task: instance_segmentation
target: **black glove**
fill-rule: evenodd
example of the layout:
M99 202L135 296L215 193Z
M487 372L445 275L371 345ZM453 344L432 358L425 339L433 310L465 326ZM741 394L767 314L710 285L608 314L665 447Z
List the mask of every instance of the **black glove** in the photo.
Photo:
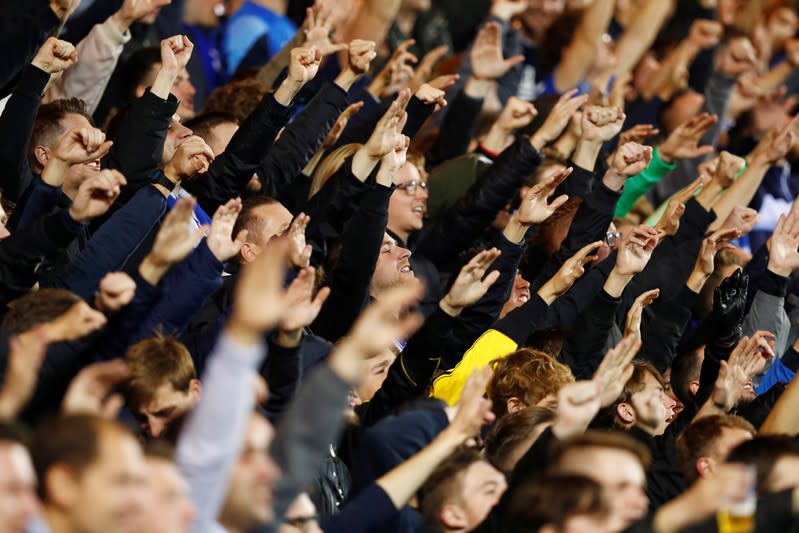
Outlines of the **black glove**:
M742 323L745 315L749 280L748 275L738 268L732 275L722 281L719 287L714 290L713 323L715 343L724 347L736 344L743 335Z

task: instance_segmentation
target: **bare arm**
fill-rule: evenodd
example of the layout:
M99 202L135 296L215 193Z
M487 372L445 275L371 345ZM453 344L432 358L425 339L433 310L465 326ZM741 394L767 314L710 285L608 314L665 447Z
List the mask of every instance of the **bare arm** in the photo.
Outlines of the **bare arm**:
M555 87L561 91L571 88L584 79L594 59L595 52L610 22L615 6L615 0L595 0L591 6L583 13L573 38L563 57L556 67L554 73Z

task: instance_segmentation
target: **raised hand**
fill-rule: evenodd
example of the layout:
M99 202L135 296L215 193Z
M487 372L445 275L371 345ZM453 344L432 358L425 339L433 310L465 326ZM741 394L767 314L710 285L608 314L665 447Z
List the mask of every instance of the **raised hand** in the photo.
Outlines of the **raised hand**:
M377 55L375 50L376 46L375 42L363 40L355 40L350 43L348 48L349 52L349 67L355 74L364 74L369 70L371 63Z
M72 380L62 402L62 411L67 415L86 414L112 419L116 418L124 403L123 397L119 394L110 394L114 387L122 383L131 374L127 365L121 358L110 361L92 364L86 367Z
M106 313L118 311L130 303L134 299L136 288L136 283L129 275L123 272L110 272L101 279L98 287L98 291L95 297L95 306L100 310Z
M341 114L323 142L322 147L324 149L332 147L337 143L345 129L350 119L363 107L364 103L360 101L348 106Z
M214 159L213 151L201 137L197 136L191 136L179 145L172 158L165 166L163 170L164 174L172 181L176 184L196 174L201 174L207 171Z
M646 169L652 158L653 148L635 143L626 143L618 148L611 165L603 178L603 183L612 190L620 190L623 186L627 178L634 176Z
M595 260L597 256L591 254L597 250L602 244L602 240L587 245L580 250L573 256L564 262L558 272L539 289L538 294L547 304L551 304L555 299L568 291L571 287L585 272L586 265Z
M491 401L483 396L494 372L488 365L474 370L467 380L455 409L455 414L447 430L456 432L459 436L460 440L464 441L480 435L481 428L485 425L491 424L496 417L491 410Z
M193 52L194 46L187 36L183 35L176 35L161 41L160 47L162 68L175 73L179 72L187 66Z
M325 6L308 7L306 11L305 32L305 45L315 47L320 50L321 54L325 56L347 49L347 44L333 44L330 37L334 27L334 18L331 10Z
M419 87L415 93L415 97L422 101L425 105L436 105L440 108L446 107L447 103L445 96L445 91L438 89L427 83L425 83Z
M695 265L694 271L708 277L712 274L715 268L714 262L716 254L723 249L729 249L734 248L727 241L740 237L741 233L735 228L719 230L703 240Z
M660 133L659 129L650 124L640 124L620 133L618 145L623 145L629 142L634 142L642 145L646 139L656 136Z
M515 217L520 224L528 227L534 224L539 224L548 218L561 206L568 201L568 195L561 195L548 204L548 198L552 196L561 183L571 174L573 170L570 166L563 169L558 170L548 177L541 180L541 182L529 189L521 203Z
M724 150L720 155L713 178L717 181L721 188L725 189L730 187L739 173L744 167L746 163L744 159Z
M301 212L292 222L289 228L281 238L287 240L289 264L292 268L299 269L305 268L309 265L312 252L312 246L306 242L306 237L305 233L311 217Z
M407 154L410 144L410 138L404 135L402 135L398 145L391 151L382 158L380 168L376 177L376 182L385 186L391 186L395 179L397 174L401 168L407 161Z
M746 37L735 37L725 44L716 56L716 68L724 74L730 77L735 78L755 68L757 59L755 50L750 40Z
M248 230L241 230L234 240L232 233L237 218L242 208L242 203L239 198L229 200L226 204L218 206L211 223L207 238L207 244L210 251L218 261L223 262L228 260L238 254L245 242L247 236Z
M509 98L508 102L500 114L495 123L502 131L508 134L527 126L533 121L538 114L537 110L533 104L514 96Z
M712 145L698 146L702 137L718 120L718 116L703 113L690 119L674 129L667 139L659 146L659 155L664 162L671 163L675 160L686 159L693 159L711 153L714 149Z
M501 252L495 248L479 252L461 270L446 296L440 301L441 309L451 316L456 316L465 308L475 303L482 298L499 277L499 271L495 270L486 275L488 269L499 256Z
M187 198L183 198L178 201L164 219L159 230L152 248L145 261L165 270L182 261L191 253L208 228L203 226L189 234L190 223L195 205L195 200Z
M496 80L502 77L514 66L524 60L524 55L517 55L505 60L503 56L500 25L495 22L489 22L482 27L476 37L470 53L472 74L475 78L483 80Z
M587 101L589 97L588 95L581 95L577 96L578 92L575 88L563 94L552 109L543 124L533 135L530 140L531 144L536 150L540 150L547 144L557 139L563 132L568 125L572 117Z
M69 210L69 214L73 220L83 223L105 214L118 197L121 191L121 187L127 183L123 175L115 170L103 170L88 178L81 184Z
M757 364L761 371L766 361L760 353L760 343L763 342L767 348L771 350L762 331L760 336L746 337L741 338L727 361L721 361L718 375L711 398L715 406L725 413L730 411L736 405L751 377L747 374L747 370L754 372Z
M439 46L426 54L419 63L410 82L410 88L414 90L431 79L435 68L439 61L449 52L449 48L446 46Z
M799 266L799 217L795 216L792 209L792 213L789 216L781 215L778 220L775 230L769 240L769 254L768 269L776 274L786 277L790 276Z
M775 337L773 333L766 331L757 331L748 341L743 350L734 350L728 361L730 365L738 365L742 370L747 380L751 379L761 374L765 367L766 363L776 356L774 349L775 343Z
M380 159L394 149L400 143L402 132L404 125L407 120L407 114L405 110L410 99L410 91L406 89L400 92L397 98L378 122L371 136L365 146L366 153L374 160Z
M106 325L107 321L106 317L101 313L93 309L84 301L77 302L66 312L53 321L46 324L44 328L48 342L74 341L90 334Z
M32 64L43 71L49 74L56 74L66 70L75 64L78 60L78 56L75 48L70 42L59 40L54 37L49 37L38 51L32 61Z
M615 347L608 351L594 374L592 380L598 387L600 404L603 408L611 405L616 401L633 372L632 362L642 346L640 338L628 334Z
M620 108L610 108L595 105L588 106L583 109L581 126L582 130L582 139L591 142L604 142L608 141L617 135L622 129L626 116Z
M300 47L292 50L288 71L288 77L294 85L299 86L303 85L315 77L321 63L322 55L320 49L313 47Z
M315 270L312 266L301 269L290 285L286 293L286 299L287 307L279 325L281 330L287 332L297 332L313 323L330 293L330 289L326 287L320 289L314 298L315 276Z
M640 329L643 310L654 302L660 295L659 289L653 289L643 293L636 299L628 312L625 325L624 336L632 335L641 340L641 333Z
M407 50L415 44L415 40L411 39L400 44L395 51L390 59L369 86L368 90L370 94L376 98L381 98L388 87L400 87L406 82L412 79L414 75L414 70L409 64L414 64L418 63L418 58Z
M796 132L799 125L799 114L783 127L772 130L765 136L751 153L748 159L751 166L764 165L769 166L783 159L789 152L796 142Z
M411 311L419 302L424 292L422 283L408 283L395 286L380 294L380 298L371 303L362 313L347 336L340 341L328 360L331 367L341 378L355 384L362 379L365 368L364 361L381 354L395 345L398 340L409 338L422 324L425 319L417 312Z
M48 345L48 340L43 328L38 328L9 339L9 351L2 389L0 389L0 419L12 421L32 397L38 380L39 372L45 357Z
M695 180L690 185L673 196L669 200L665 211L663 215L656 225L656 229L662 230L663 235L672 236L676 234L679 228L680 220L684 213L686 208L685 203L689 201L694 195L699 190L706 186L711 179L705 175L701 175Z
M751 232L757 222L758 216L758 212L751 208L743 206L734 206L727 218L722 225L722 228L727 229L738 229L743 236Z
M599 410L601 402L599 385L595 381L589 380L585 380L565 385L557 391L557 404L555 418L552 425L552 432L560 440L567 439L582 434L587 429Z
M712 318L716 337L723 345L730 345L738 340L742 335L742 324L746 309L746 305L749 277L739 268L734 273L724 280L714 292L714 301Z
M70 164L79 164L101 159L107 155L114 141L106 141L106 136L102 131L96 128L88 127L80 127L71 130L61 137L53 150L53 157Z
M618 250L616 261L615 269L620 276L632 276L643 271L651 258L652 253L658 242L658 230L649 227L644 224L635 228L627 234Z

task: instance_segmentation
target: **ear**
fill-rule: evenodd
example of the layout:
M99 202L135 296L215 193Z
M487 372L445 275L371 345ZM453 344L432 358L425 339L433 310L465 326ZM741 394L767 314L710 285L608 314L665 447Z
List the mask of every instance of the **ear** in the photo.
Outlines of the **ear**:
M48 469L42 481L45 485L45 492L47 500L57 508L67 510L72 509L80 498L80 493L78 482L73 473L68 467L62 464L55 464Z
M689 382L689 390L692 396L696 396L697 393L699 388L699 381L697 380L693 380Z
M50 150L42 145L37 145L34 149L34 154L35 158L43 169L49 161L49 154Z
M201 382L197 379L191 379L189 387L189 394L195 402L199 400L201 396L202 390Z
M525 407L524 403L517 397L512 397L507 400L506 404L507 412L510 413L517 412Z
M468 525L462 509L458 506L453 504L445 504L440 511L440 519L443 525L448 529L460 530L466 528Z
M249 263L255 260L257 254L254 249L254 245L248 244L250 243L245 243L242 247L240 253L241 257L245 263Z
M617 416L623 421L627 424L631 424L635 422L635 412L632 406L629 403L623 402L618 404L616 410Z
M705 477L712 474L714 471L714 463L712 459L708 457L701 457L697 459L695 467L700 477Z

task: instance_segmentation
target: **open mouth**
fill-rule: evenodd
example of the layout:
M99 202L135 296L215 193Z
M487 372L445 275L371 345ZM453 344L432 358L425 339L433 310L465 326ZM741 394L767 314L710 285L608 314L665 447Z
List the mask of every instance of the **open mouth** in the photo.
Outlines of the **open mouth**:
M101 169L101 163L99 159L98 159L85 163L85 166L94 171L100 171Z
M402 267L401 266L400 272L403 273L408 273L412 272L411 266L409 264Z
M422 205L413 207L412 212L422 218L423 218L426 213L426 209Z

